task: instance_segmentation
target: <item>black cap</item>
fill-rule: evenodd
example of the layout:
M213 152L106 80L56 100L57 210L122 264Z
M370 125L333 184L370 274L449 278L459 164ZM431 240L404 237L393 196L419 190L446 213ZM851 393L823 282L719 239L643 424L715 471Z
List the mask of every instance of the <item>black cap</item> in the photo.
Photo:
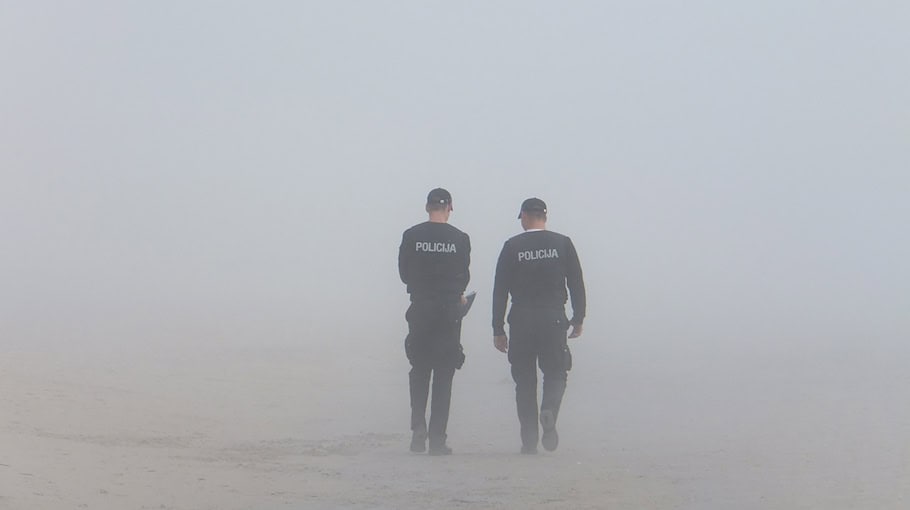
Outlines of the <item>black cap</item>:
M521 212L534 212L547 213L547 208L546 203L542 200L538 198L528 198L522 203L519 216L518 217L520 220L521 216Z
M427 205L434 204L452 204L452 199L451 194L446 190L442 188L435 188L428 193L427 200Z

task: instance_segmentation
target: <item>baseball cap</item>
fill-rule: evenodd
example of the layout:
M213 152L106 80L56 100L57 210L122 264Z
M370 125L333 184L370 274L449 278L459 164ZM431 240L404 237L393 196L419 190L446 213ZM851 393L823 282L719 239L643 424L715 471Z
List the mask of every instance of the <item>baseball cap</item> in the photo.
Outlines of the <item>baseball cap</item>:
M427 200L427 204L452 204L452 199L451 194L446 190L442 188L435 188L428 193Z
M538 212L547 213L547 208L546 203L542 200L536 197L526 199L522 204L518 218L521 219L521 212Z

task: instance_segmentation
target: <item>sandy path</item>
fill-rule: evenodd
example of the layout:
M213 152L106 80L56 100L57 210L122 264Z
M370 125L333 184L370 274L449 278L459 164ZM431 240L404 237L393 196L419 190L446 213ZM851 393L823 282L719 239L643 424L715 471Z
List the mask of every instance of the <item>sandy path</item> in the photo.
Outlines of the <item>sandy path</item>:
M902 369L899 360L880 360L845 373L837 360L814 362L814 372L785 364L760 374L671 370L644 359L618 357L600 369L573 372L561 425L562 439L559 452L531 457L519 456L511 383L498 357L478 357L457 376L449 439L457 454L440 459L407 453L406 366L396 353L367 355L355 363L342 352L318 354L293 350L263 351L247 350L78 353L21 350L5 352L0 363L0 509L204 509L351 508L374 509L445 508L664 509L749 508L905 508L910 482L910 413L901 406L904 385L894 384Z
M642 477L600 462L600 452L574 452L530 458L517 455L513 430L493 430L484 415L452 417L457 454L445 459L407 453L405 384L403 375L389 368L377 371L373 395L362 395L364 384L329 379L330 371L279 356L249 357L247 352L180 358L170 354L151 361L129 356L12 352L3 357L2 377L4 418L0 428L2 497L0 507L43 509L76 508L223 509L240 508L510 508L517 502L554 508L601 508L604 502L661 499ZM504 398L486 403L487 409L506 415L505 423L512 426L511 384L496 384Z

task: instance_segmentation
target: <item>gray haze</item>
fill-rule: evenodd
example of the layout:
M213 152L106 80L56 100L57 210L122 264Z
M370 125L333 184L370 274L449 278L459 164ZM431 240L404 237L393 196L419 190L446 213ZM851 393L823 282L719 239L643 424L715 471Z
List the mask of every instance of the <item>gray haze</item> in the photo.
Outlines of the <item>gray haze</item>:
M480 296L463 329L469 365L456 378L451 437L466 433L486 385L508 377L508 367L491 345L489 304L494 263L504 240L520 231L516 216L521 199L539 195L550 207L550 228L573 237L585 271L589 307L585 335L577 341L565 415L581 431L620 443L662 445L681 430L720 427L745 413L790 413L782 422L803 422L809 437L826 437L818 465L865 466L858 474L818 475L829 483L882 495L868 507L891 507L910 487L906 365L910 360L910 237L906 234L910 208L910 5L892 1L658 2L2 2L0 12L0 350L166 352L239 350L291 352L305 358L333 348L341 354L325 358L345 372L345 355L393 360L387 380L405 381L402 345L407 297L395 269L401 230L424 219L423 202L428 189L443 185L455 196L452 223L472 235L472 283ZM866 436L888 436L895 448L880 446L885 459L829 453L846 444L860 452ZM406 387L394 386L395 415L379 420L405 429ZM758 431L731 439L740 448L762 449ZM802 444L802 429L781 425L780 435ZM824 436L844 412L853 420ZM370 375L346 374L346 382L366 383ZM498 405L514 406L507 384ZM805 416L820 401L827 415ZM503 427L518 427L509 407ZM689 470L674 463L674 474L685 479ZM676 411L690 413L679 428Z

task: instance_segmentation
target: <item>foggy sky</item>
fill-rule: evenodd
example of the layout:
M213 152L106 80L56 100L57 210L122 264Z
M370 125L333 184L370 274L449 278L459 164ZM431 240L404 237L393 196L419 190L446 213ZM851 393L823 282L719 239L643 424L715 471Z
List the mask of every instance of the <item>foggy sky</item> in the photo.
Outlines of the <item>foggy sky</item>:
M488 342L492 272L503 241L521 230L516 216L521 199L539 195L550 207L550 228L573 237L584 268L590 297L586 338L661 349L680 342L893 345L910 334L907 219L910 215L910 7L904 2L525 2L3 2L0 6L0 337L4 343L173 342L291 343L345 335L399 347L407 298L394 264L402 230L423 220L426 191L443 185L455 196L452 223L472 236L472 287L482 295L466 329Z

